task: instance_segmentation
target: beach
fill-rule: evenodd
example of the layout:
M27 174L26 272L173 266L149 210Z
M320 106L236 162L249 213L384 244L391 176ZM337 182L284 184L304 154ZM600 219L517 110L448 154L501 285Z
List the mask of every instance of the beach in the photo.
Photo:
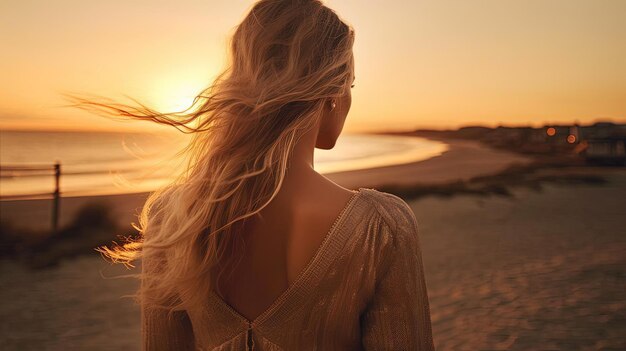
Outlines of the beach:
M581 185L545 184L541 190L513 189L513 197L456 196L450 199L431 197L410 201L418 221L431 308L434 335L438 350L626 350L626 318L626 240L623 208L626 200L626 170L605 172L609 182L603 185Z
M0 351L133 350L169 348L163 344L144 347L139 292L146 245L177 249L166 252L167 264L195 261L185 255L219 253L200 261L222 263L247 243L248 277L223 277L239 284L281 265L273 278L331 276L336 268L355 261L349 246L332 243L330 235L361 235L348 225L336 228L345 217L354 216L368 224L367 240L356 240L368 254L363 265L345 275L348 281L375 272L375 280L354 289L343 289L332 302L285 288L321 314L317 326L281 315L280 323L301 328L304 336L320 331L327 340L340 334L333 326L389 318L390 311L407 311L418 302L390 298L384 286L390 275L413 281L416 270L393 264L395 257L422 258L435 350L439 351L626 351L626 68L625 64L626 1L266 1L138 1L3 1L0 16L5 37L0 114ZM236 308L226 302L243 297L220 289L224 310L251 317L234 336L203 330L209 344L239 348L314 349L311 342L282 343L261 324L249 320L265 306L254 306L282 281L257 281L244 291L255 298ZM331 199L303 181L278 177L305 178L313 168L322 184L337 184L347 198L362 190L367 216L353 210L353 200L329 221ZM262 212L268 186L285 195L285 185L296 183L300 194L315 194L273 203L279 211L249 223L243 207ZM343 254L321 270L301 260L323 233L322 222L329 224L322 244ZM399 340L418 333L417 318L402 318L370 328ZM411 207L418 225L419 246L399 235L409 222L399 221L396 205ZM358 308L357 318L324 316L324 307L342 304ZM182 271L179 285L163 275L157 278L175 285L184 303L190 295ZM392 351L417 349L392 340L379 348ZM212 267L195 269L202 278L213 280ZM341 346L361 336L352 327ZM415 290L401 282L390 290ZM326 258L329 252L318 249L312 256ZM294 263L305 263L302 272L293 272ZM356 290L374 292L362 300ZM231 328L220 322L213 326L222 331ZM194 246L178 250L182 241Z
M443 196L428 194L417 197L403 197L415 212L418 223L432 318L436 350L626 350L626 318L626 241L623 212L626 196L626 170L622 168L594 168L548 169L538 172L554 181L533 181L533 187L510 185L508 195L462 194ZM133 278L108 279L116 276L137 273L140 266L130 269L109 263L92 250L82 255L61 260L55 266L32 270L15 261L0 260L0 296L2 300L0 337L6 350L42 349L51 350L80 349L99 350L140 349L139 309L128 296L138 287ZM348 188L366 187L385 188L390 185L429 187L482 177L496 176L510 166L532 163L531 157L493 149L473 141L447 140L450 149L442 155L420 162L368 170L328 174L329 178ZM139 210L146 193L113 196L62 199L62 224L71 221L71 211L90 201L105 201L113 206L116 220L123 224L133 220L133 211ZM46 225L50 221L46 201L29 203L2 202L2 217L28 210L21 221ZM601 176L602 182L560 182L558 175L566 174Z

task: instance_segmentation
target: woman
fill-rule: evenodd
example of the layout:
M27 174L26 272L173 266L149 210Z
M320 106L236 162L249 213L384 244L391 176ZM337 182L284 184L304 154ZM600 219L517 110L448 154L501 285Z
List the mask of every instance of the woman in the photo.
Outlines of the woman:
M353 44L355 31L318 0L263 0L256 3L233 34L229 67L193 104L200 106L194 112L161 114L149 109L79 100L81 105L94 107L120 115L184 128L192 133L192 140L185 151L190 158L187 168L175 182L151 194L140 215L140 238L112 249L104 247L99 250L116 261L129 262L142 257L141 287L136 295L142 307L143 350L433 350L428 301L415 216L406 202L394 195L369 188L345 189L316 172L313 167L314 148L333 149L350 108L354 73Z

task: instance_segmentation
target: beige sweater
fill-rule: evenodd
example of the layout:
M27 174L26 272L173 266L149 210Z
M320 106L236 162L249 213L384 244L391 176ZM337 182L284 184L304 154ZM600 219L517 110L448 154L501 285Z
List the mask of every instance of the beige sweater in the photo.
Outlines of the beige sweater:
M359 188L339 215L313 258L292 284L269 308L253 321L247 320L213 292L207 298L206 304L196 309L179 313L170 321L162 311L142 309L142 346L144 350L419 350L434 350L428 301L416 217L406 202L392 194L368 188Z

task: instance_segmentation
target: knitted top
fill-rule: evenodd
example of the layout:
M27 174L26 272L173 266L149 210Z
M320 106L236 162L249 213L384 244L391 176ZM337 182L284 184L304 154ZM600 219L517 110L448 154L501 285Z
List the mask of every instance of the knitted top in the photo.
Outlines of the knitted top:
M196 309L175 313L171 320L164 311L142 308L142 350L273 350L434 350L429 307L416 218L408 204L398 196L369 188L358 188L340 213L314 256L292 284L262 313L253 322L244 317L213 292L209 294L204 305Z

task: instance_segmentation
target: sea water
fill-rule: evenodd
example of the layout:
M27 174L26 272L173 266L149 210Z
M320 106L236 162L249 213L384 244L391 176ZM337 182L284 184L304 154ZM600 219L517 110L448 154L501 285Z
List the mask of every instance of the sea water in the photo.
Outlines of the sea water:
M48 198L55 188L54 163L59 160L61 166L60 191L62 196L75 196L132 193L151 191L173 180L185 166L184 158L175 156L190 140L189 135L178 132L154 132L150 133L122 132L10 131L0 131L0 197L4 200L20 198ZM314 166L317 171L323 174L415 162L437 156L447 150L447 144L415 137L375 134L345 134L340 135L333 150L315 149Z

